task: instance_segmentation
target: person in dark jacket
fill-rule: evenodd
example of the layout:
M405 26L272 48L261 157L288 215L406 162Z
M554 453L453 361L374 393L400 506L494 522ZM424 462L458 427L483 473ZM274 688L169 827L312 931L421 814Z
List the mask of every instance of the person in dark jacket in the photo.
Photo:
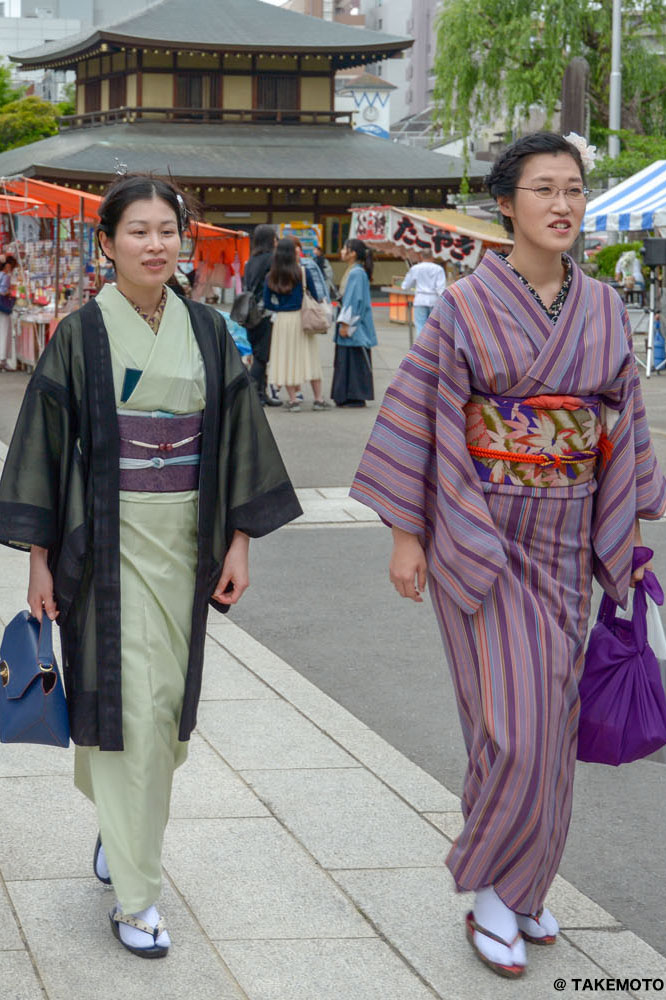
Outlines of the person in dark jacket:
M252 239L252 254L245 268L243 279L244 289L253 293L258 302L262 302L265 279L270 269L277 240L274 228L266 224L260 224L254 231ZM281 406L283 402L266 392L266 371L270 353L272 324L271 317L267 315L255 326L247 329L248 339L252 348L252 364L250 370L250 377L257 388L262 405Z
M118 901L109 915L114 935L130 952L145 958L165 957L171 941L156 907L161 885L161 852L174 770L185 760L200 693L208 603L224 612L239 600L248 584L248 539L266 534L299 515L300 508L257 397L221 315L206 305L179 298L164 285L175 267L188 217L184 195L171 183L154 177L126 175L112 185L101 205L98 237L103 253L115 265L116 285L106 284L95 300L63 319L44 352L29 383L0 480L0 542L30 551L29 607L39 621L44 613L61 626L64 674L75 757L75 783L96 805L100 832L94 852L94 872L101 881L112 884Z

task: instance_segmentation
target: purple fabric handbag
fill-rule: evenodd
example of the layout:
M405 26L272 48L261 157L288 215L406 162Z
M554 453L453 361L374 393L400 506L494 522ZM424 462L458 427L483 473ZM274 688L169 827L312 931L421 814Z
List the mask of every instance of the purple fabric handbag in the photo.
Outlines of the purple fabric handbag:
M597 620L589 639L579 691L581 703L578 736L577 760L614 765L630 762L647 756L666 744L666 697L662 683L658 661L647 643L647 593L659 605L663 604L664 596L662 589L653 573L646 571L644 579L635 586L632 620L616 617L617 604L605 594L602 599ZM641 567L653 556L653 551L643 546L634 548L632 570Z

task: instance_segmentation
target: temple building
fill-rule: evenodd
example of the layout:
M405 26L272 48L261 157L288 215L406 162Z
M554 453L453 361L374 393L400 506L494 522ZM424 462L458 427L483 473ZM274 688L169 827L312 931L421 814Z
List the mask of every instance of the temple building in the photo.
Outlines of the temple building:
M200 200L207 221L248 229L260 222L282 223L297 220L322 223L326 252L336 254L347 230L350 206L357 203L444 206L448 193L457 191L463 171L462 159L400 144L353 129L351 112L335 111L335 72L402 56L413 40L312 17L253 0L164 0L113 25L99 26L11 57L25 69L73 69L76 74L77 113L62 120L59 135L0 154L0 176L23 174L99 193L117 171L152 171L173 176ZM471 182L488 167L472 165Z

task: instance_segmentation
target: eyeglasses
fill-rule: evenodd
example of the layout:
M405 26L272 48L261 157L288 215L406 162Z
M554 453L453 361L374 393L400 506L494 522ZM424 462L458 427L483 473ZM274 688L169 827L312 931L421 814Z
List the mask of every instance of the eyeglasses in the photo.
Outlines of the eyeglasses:
M575 185L565 188L558 188L553 185L541 185L537 188L515 186L518 189L531 191L539 198L545 200L556 199L560 192L563 192L567 200L578 200L586 198L589 193L589 189L581 185Z

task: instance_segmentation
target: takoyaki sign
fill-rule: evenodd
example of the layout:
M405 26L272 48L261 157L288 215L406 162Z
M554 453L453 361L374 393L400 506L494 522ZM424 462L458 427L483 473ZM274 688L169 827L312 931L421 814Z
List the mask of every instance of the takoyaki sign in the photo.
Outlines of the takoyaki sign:
M366 208L352 209L352 222L349 237L360 239L387 253L394 253L401 257L416 258L423 251L431 251L435 257L441 260L462 264L473 269L478 263L483 245L483 241L468 235L439 226L417 215L388 206Z

